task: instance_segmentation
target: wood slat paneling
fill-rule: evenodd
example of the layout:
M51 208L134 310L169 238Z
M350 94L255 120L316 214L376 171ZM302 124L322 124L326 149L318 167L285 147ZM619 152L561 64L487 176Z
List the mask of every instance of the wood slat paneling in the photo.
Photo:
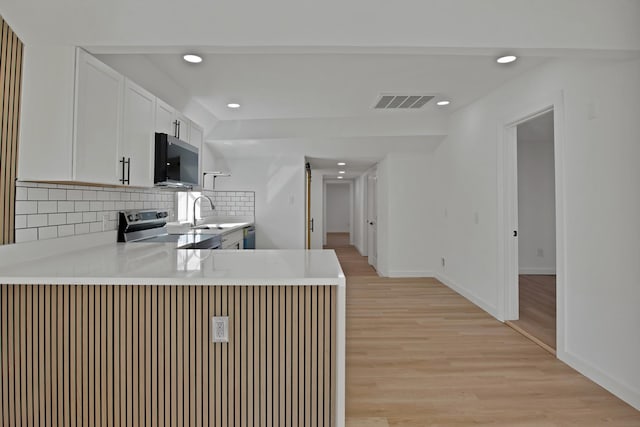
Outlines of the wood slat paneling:
M2 285L0 296L0 426L62 425L67 426L126 426L130 425L175 426L334 426L335 366L335 287L218 287ZM211 316L229 316L230 343L211 343Z
M23 44L4 20L0 16L0 162L0 244L14 243L15 184L17 169L17 161L21 88ZM12 411L20 411L14 414L17 425L27 425L27 419L27 403L20 401L26 405L13 407ZM19 338L16 344L20 347L24 342L26 354L26 339L22 342ZM18 391L26 396L26 392ZM22 400L25 396L20 396ZM2 411L6 410L3 406Z

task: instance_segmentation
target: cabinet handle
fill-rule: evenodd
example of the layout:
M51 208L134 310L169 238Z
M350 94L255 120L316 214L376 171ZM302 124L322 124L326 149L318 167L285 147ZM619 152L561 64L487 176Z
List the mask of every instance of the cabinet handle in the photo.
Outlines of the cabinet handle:
M120 179L120 183L129 185L130 183L130 158L121 157L123 158L119 162L122 163L122 178ZM125 166L127 168L126 179L125 176Z
M176 120L173 122L174 126L174 136L177 138L179 138L179 122L180 121Z
M310 223L311 221L310 231L313 232L314 232L314 218L311 218Z

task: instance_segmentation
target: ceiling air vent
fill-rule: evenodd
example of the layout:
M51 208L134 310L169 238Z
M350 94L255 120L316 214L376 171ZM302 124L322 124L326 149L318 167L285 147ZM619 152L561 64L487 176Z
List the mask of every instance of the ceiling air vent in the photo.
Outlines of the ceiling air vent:
M377 109L417 109L422 107L434 97L430 95L381 95L374 108Z

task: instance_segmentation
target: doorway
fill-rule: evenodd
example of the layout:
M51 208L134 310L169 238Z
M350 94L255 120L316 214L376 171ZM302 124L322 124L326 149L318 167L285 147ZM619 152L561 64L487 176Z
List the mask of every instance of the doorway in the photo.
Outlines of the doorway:
M511 325L549 349L555 351L556 347L556 268L555 193L554 134L553 111L551 110L518 124L516 128L517 179L518 283L518 320L511 321Z
M351 182L325 182L325 218L324 222L326 233L326 244L332 246L347 246L352 244L352 186Z
M563 358L565 348L564 335L565 322L564 318L566 239L564 227L564 171L563 167L564 135L563 94L559 91L556 95L542 97L522 113L500 125L502 136L498 153L498 198L499 250L498 269L503 275L499 295L502 319L510 326L558 357Z

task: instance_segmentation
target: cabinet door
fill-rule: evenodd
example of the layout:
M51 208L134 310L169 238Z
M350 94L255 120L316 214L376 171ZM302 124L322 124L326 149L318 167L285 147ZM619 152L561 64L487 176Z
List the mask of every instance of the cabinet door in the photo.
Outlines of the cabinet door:
M199 152L199 175L199 183L202 187L204 183L202 181L202 175L203 171L202 167L203 155L203 129L194 123L190 121L190 143L198 148Z
M126 157L129 161L128 172L130 185L149 187L153 185L153 159L155 135L155 106L156 100L154 96L131 81L126 79L124 97L123 134L120 157Z
M238 230L231 233L227 233L222 235L222 249L243 249L243 230Z
M189 121L190 129L190 144L191 144L201 149L201 148L203 141L203 129L193 122Z
M156 105L156 127L155 125L156 132L165 133L169 135L176 136L175 118L174 117L175 113L173 107L172 107L163 101L157 98Z
M175 117L175 121L177 121L178 128L178 132L177 137L181 140L190 143L190 120L185 116L180 113L176 113Z
M28 181L73 181L73 137L74 97L76 62L76 48L71 46L51 46L27 45L24 50L22 73L22 96L21 103L18 166L18 179Z
M118 148L121 131L122 101L124 80L123 76L84 51L78 50L76 77L77 75L75 116L74 163L74 177L76 181L109 184L118 184L118 173L120 166L118 159Z

